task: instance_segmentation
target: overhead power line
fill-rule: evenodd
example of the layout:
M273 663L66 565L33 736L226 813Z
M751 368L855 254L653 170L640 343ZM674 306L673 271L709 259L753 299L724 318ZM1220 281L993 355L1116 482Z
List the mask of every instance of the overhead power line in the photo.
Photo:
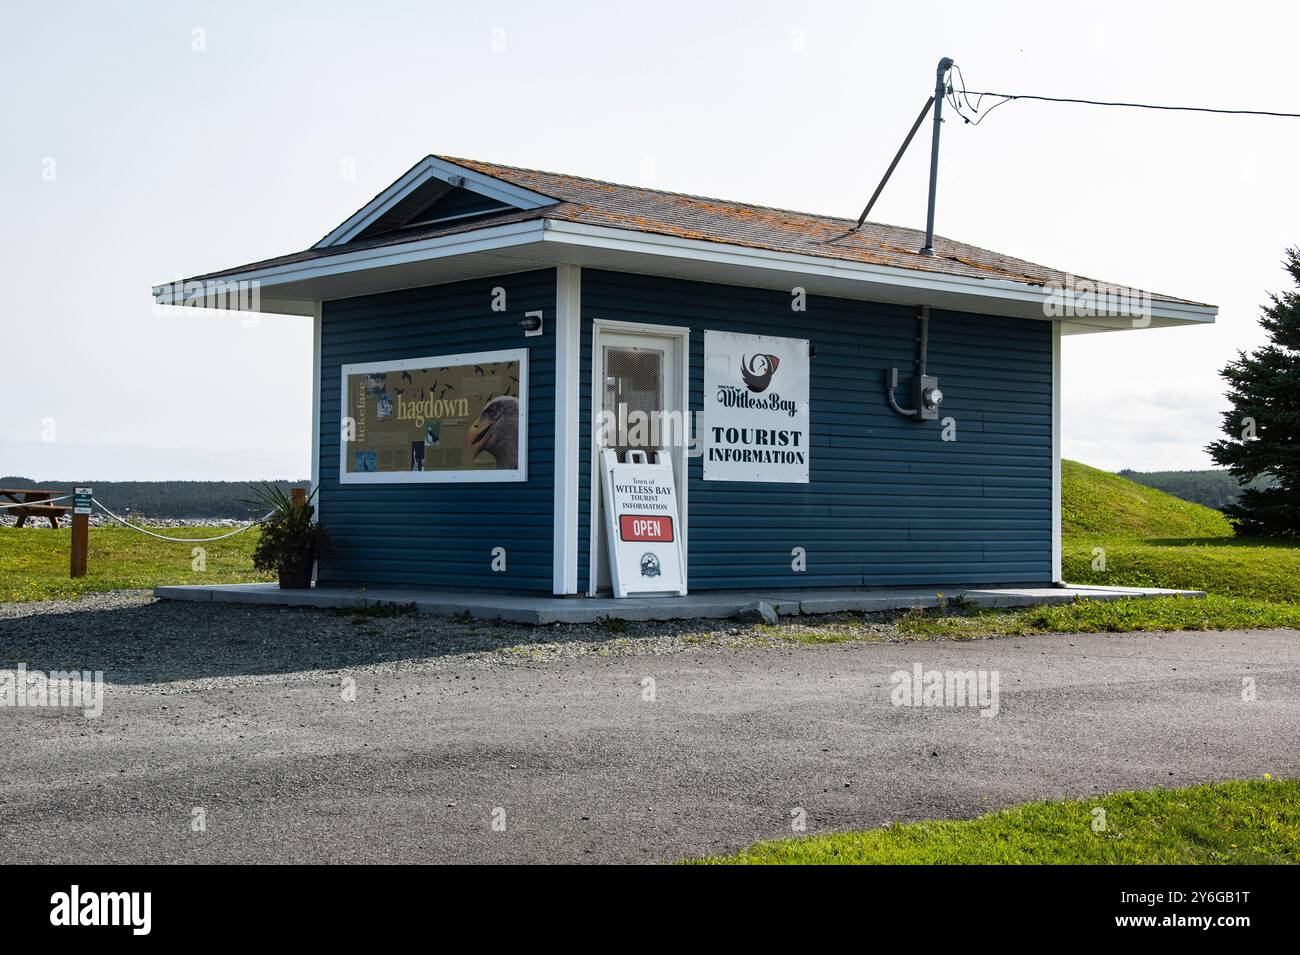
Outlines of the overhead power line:
M1300 113L1282 111L1157 104L994 92L967 90L961 69L949 58L945 57L937 64L935 94L928 99L854 226L845 233L825 241L837 241L851 235L863 226L867 218L930 110L934 110L934 128L932 140L929 196L925 245L918 251L926 255L933 255L933 242L939 142L943 106L945 102L969 125L978 125L1000 106L1016 100L1155 110L1300 119ZM996 100L986 109L982 109L985 99Z
M1076 98L1054 97L1026 94L1011 94L988 92L961 91L965 96L1000 98L1004 101L1019 100L1034 100L1048 102L1149 109L1155 110L1186 111L1233 115L1243 115L1290 118L1300 118L1300 113L1244 109L1232 109L1192 106L1151 104L1115 101L1104 101Z
M1092 99L982 91L967 91L960 67L954 65L953 69L960 87L949 84L947 100L954 110L969 124L977 125L995 109L1005 103L1018 100L1155 110L1195 112L1215 114L1291 118L1300 118L1300 113L1251 109L1231 109L1214 107L1156 104L1122 101L1106 101ZM981 113L982 102L985 98L998 100ZM977 117L968 116L963 108Z

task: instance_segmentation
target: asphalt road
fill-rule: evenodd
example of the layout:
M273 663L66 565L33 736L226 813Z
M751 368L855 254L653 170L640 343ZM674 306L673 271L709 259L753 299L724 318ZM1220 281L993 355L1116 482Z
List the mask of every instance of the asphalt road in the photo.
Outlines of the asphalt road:
M0 853L7 862L641 862L733 851L759 839L789 836L792 809L806 810L808 832L876 826L890 820L969 816L1022 801L1262 775L1300 776L1300 632L1250 632L1059 636L955 642L704 650L643 657L588 656L512 666L268 674L180 683L110 684L102 718L54 709L0 709ZM918 663L929 669L998 671L1000 713L991 719L970 708L910 708L891 705L889 674ZM347 676L357 681L355 702L341 698ZM1256 700L1241 698L1245 677L1255 680ZM645 700L646 678L653 678L654 700Z

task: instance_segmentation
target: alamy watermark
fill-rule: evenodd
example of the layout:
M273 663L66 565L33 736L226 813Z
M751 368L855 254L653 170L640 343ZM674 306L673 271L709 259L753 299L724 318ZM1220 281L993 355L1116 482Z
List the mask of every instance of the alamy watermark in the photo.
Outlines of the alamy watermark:
M102 715L104 698L104 676L102 671L51 671L47 674L39 671L29 671L25 663L20 663L15 670L0 670L0 707L31 708L57 708L80 709L86 718L95 719Z
M1066 274L1064 282L1047 282L1044 287L1048 295L1043 305L1045 318L1129 318L1134 327L1147 327L1152 320L1152 298L1150 293L1137 289L1100 283Z
M150 935L151 925L152 893L148 891L100 891L83 891L74 883L67 892L56 892L50 896L51 911L49 917L50 925L58 927L97 926L116 926L129 927L135 936Z
M620 403L616 411L602 410L597 413L594 432L595 440L600 447L663 448L683 447L689 457L699 457L703 452L700 438L703 433L703 412L629 410L628 404Z
M956 671L924 670L922 664L915 663L911 671L899 670L891 674L890 681L895 686L891 692L891 701L894 706L923 707L962 707L979 708L981 717L995 717L1000 709L999 695L1000 671L974 670Z
M195 307L246 312L260 312L261 294L261 282L256 280L230 280L226 279L186 280L178 276L175 281L157 288L158 293L168 297L169 301L157 301L154 307L155 313L161 316L167 314L164 310L170 307Z

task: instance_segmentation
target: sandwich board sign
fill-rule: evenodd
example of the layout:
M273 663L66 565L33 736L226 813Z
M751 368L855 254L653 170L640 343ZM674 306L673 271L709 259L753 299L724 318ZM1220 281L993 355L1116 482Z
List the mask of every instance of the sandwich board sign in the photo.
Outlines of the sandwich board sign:
M663 593L686 594L679 515L672 461L661 451L656 453L656 463L650 463L645 451L629 450L626 463L618 463L615 450L602 450L603 497L612 586L616 597L623 598L633 593Z

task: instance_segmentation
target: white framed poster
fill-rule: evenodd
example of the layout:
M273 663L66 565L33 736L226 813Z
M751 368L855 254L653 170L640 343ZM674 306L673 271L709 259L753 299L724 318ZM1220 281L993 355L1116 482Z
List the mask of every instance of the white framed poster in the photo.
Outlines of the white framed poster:
M810 366L807 340L704 330L703 477L705 481L737 481L783 483L809 483Z
M644 451L628 450L626 463L619 463L615 450L606 448L601 453L602 485L611 579L615 597L624 598L630 593L687 593L675 477L670 457L660 450L654 463L649 462Z
M516 349L342 365L342 387L339 479L342 484L375 483L525 481L527 476L528 349Z

